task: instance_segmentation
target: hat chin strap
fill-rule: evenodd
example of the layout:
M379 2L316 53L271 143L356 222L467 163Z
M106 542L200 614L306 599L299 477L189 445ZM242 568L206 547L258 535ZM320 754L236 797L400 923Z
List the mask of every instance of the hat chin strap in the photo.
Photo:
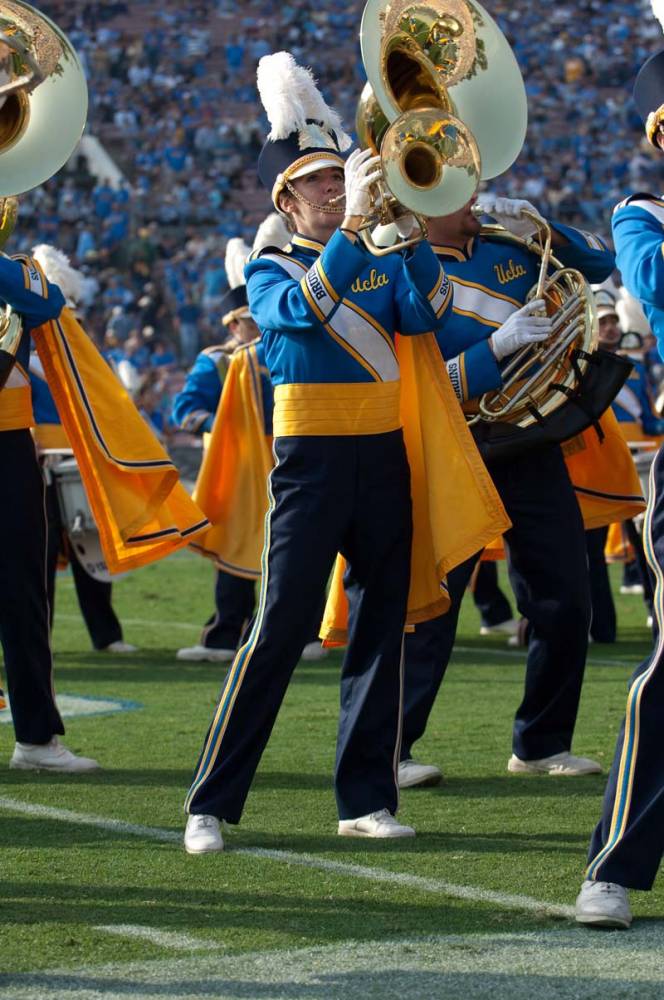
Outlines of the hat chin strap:
M315 210L328 214L345 214L345 206L338 206L335 204L320 205L312 202L296 190L292 185L290 181L286 180L284 187L297 201ZM344 197L338 199L343 201Z

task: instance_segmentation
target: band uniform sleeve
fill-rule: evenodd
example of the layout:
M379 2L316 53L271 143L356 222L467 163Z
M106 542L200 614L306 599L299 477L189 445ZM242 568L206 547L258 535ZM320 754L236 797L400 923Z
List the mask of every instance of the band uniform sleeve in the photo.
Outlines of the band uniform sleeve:
M635 373L638 377L634 379L630 379L627 384L634 391L641 406L640 422L645 435L659 436L664 432L664 421L659 418L653 408L653 401L649 390L647 369L641 364L636 364Z
M47 281L40 270L29 257L13 259L0 255L0 299L10 305L12 309L23 317L26 329L32 329L58 317L65 304L65 299L59 287Z
M366 266L367 260L362 250L351 243L343 233L337 231L331 237L321 255L303 275L299 281L291 277L274 260L258 257L248 263L245 272L251 313L259 328L294 333L311 331L329 320L354 280Z
M427 241L421 241L413 251L407 251L403 256L403 265L399 279L395 298L397 310L397 329L404 335L420 334L431 331L436 332L443 329L451 313L453 296L452 285L445 273L443 268Z
M459 401L463 403L476 398L486 392L502 387L502 378L498 363L487 339L476 343L467 349L458 353L451 352L446 346L447 341L446 330L436 334L436 341L443 357L452 386Z
M187 376L184 387L173 400L172 420L176 427L193 434L201 434L211 432L216 411L221 397L222 385L218 366L212 358L205 354L200 354L196 360L193 367Z
M565 266L579 270L590 283L600 283L608 278L616 267L615 256L600 237L592 233L576 229L556 222L551 222L552 227L569 241L569 245L554 247L554 256Z
M660 309L664 309L664 226L657 216L635 204L629 204L624 207L618 207L613 217L613 232L617 255L616 263L626 287L640 302Z

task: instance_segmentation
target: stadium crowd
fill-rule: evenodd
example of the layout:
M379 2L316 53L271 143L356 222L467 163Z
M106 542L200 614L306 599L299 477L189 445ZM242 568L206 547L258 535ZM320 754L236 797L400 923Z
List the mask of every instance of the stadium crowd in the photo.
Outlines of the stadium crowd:
M56 178L22 198L19 250L43 241L58 244L87 275L84 324L108 358L123 366L126 385L143 394L158 426L168 431L170 400L200 348L219 340L219 303L227 287L223 259L227 238L239 235L249 240L270 206L256 176L255 165L265 124L255 87L255 66L261 55L285 47L305 63L316 48L316 71L325 92L351 124L364 75L358 46L361 0L322 0L316 6L297 0L282 5L278 22L268 0L217 0L193 5L185 21L175 0L90 4L82 0L47 0L41 8L67 32L82 57L90 85L89 134L99 141L118 171L105 178L89 156L79 155ZM626 5L617 0L559 3L549 14L555 37L544 62L538 28L542 7L534 0L496 0L488 6L511 42L528 86L530 121L526 145L515 167L492 185L499 194L529 198L548 216L608 235L611 209L628 189L658 190L662 166L642 137L639 119L626 95L626 84L658 41L659 27L645 11L646 0Z

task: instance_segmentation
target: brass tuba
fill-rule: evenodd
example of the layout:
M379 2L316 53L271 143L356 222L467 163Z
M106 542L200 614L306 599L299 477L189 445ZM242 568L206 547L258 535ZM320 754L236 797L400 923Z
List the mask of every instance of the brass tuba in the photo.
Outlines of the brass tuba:
M538 214L526 211L522 214L536 225L536 234L525 240L496 225L483 225L480 233L524 247L539 258L540 268L537 282L530 291L527 300L543 299L547 313L553 320L552 334L545 341L524 346L512 355L501 368L503 381L501 388L487 392L474 404L465 404L466 416L484 459L505 459L545 445L569 442L593 425L601 440L604 435L599 421L628 377L633 365L625 359L598 347L598 323L593 291L580 270L563 266L552 253L551 226Z
M508 169L523 147L527 124L527 100L523 80L511 48L496 23L476 0L367 0L361 26L362 57L369 82L360 100L356 124L360 143L381 155L384 185L392 199L386 207L378 198L374 224L391 222L401 209L416 216L422 231L426 233L425 217L447 215L469 202L481 180L493 178Z
M23 0L0 0L0 250L4 247L14 227L17 211L17 196L43 183L56 173L72 155L82 135L87 115L87 87L84 74L76 52L64 33L46 16ZM21 338L21 321L8 306L0 310L0 388L5 384L12 368Z
M553 255L551 228L543 218L526 210L523 215L536 225L536 235L525 241L508 233L500 226L483 226L481 233L523 244L541 260L538 281L527 297L527 301L543 299L553 323L552 335L545 341L524 346L510 357L502 369L503 383L501 388L487 392L478 400L478 412L468 420L471 425L480 420L491 422L506 421L523 428L543 421L564 405L586 372L591 352L597 348L598 325L593 293L589 284L579 270L563 266Z

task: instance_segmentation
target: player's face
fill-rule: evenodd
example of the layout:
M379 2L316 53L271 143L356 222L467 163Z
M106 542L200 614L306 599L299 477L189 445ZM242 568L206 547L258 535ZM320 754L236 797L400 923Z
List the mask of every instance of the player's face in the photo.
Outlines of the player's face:
M259 330L254 320L250 318L241 318L234 321L230 324L230 330L234 339L240 343L245 344L250 343L259 337Z
M478 235L482 226L472 210L477 198L475 194L462 208L451 214L428 219L429 237L430 242L434 244L464 244L470 239Z
M611 350L618 347L622 334L617 315L613 314L609 314L599 318L599 343L602 348Z
M326 240L339 225L343 217L344 200L334 203L341 211L333 213L324 212L315 206L328 206L335 199L343 195L345 190L344 173L341 168L331 167L314 171L291 182L292 186L307 202L298 201L287 189L281 196L281 204L284 210L288 212L297 231L315 238Z

